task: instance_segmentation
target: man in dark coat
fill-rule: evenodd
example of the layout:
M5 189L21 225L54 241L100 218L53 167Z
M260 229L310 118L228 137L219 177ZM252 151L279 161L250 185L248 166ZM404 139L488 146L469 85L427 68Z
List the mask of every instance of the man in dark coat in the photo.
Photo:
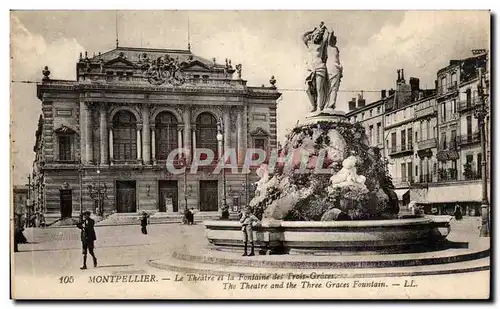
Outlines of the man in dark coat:
M147 234L147 227L149 215L144 211L143 210L141 221L141 230L143 234Z
M94 242L96 239L96 234L94 229L95 221L89 217L91 212L87 211L83 213L83 217L81 221L76 225L81 231L82 252L83 256L83 266L79 269L87 269L86 260L87 262L87 250L93 258L94 267L97 267L97 259L94 252Z

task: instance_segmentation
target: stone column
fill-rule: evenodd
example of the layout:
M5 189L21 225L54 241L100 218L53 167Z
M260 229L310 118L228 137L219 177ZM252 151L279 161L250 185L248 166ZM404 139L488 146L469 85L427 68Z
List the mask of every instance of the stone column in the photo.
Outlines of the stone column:
M148 164L147 165L151 164L150 151L150 132L149 113L150 109L149 106L145 105L142 109L143 124L142 137L142 147L144 164Z
M196 145L196 130L195 126L192 126L192 147L193 153L194 153L197 146Z
M189 152L191 152L191 123L191 113L190 108L186 107L183 112L184 134L183 143L183 147ZM187 158L187 162L191 162L191 155L187 155L186 160Z
M153 124L151 127L151 150L152 160L153 164L156 164L156 136L155 138L156 132L155 127Z
M101 102L100 111L100 163L101 165L105 165L109 162L107 162L108 158L108 139L107 135L108 131L107 126L107 122L106 105L102 103Z
M113 165L113 159L114 161L113 152L113 132L112 125L109 125L109 153L110 165Z
M237 114L237 134L238 138L237 142L238 154L238 166L242 166L244 162L245 158L245 152L244 154L245 145L244 132L243 111L238 111Z
M80 102L80 116L79 121L80 143L80 154L81 162L84 164L88 163L88 161L86 155L86 132L87 134L86 123L89 118L87 114L87 110L84 102Z
M137 151L137 160L140 161L141 161L142 157L141 144L141 127L138 126L137 129L137 136L136 140L137 144L136 143Z
M177 139L178 137L178 146L177 146L179 149L182 148L182 135L183 127L182 125L178 125L177 130L178 134Z
M93 131L91 117L91 113L92 109L91 105L87 104L85 107L86 113L86 122L85 120L86 126L86 138L85 142L86 156L86 161L89 165L93 163L93 138L92 140Z
M230 133L231 129L230 116L230 111L229 109L225 109L223 115L224 138L224 153L226 153L231 146L231 137Z

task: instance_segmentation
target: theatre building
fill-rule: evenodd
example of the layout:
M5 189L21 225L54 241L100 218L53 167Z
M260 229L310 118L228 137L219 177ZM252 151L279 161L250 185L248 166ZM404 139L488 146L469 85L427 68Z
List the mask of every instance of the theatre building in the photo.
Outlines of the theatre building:
M183 212L186 206L202 212L218 212L225 201L232 211L240 208L252 195L251 185L257 178L254 172L248 175L240 173L212 173L216 166L200 168L196 174L187 173L173 174L166 170L167 157L176 148L188 149L191 153L185 160L175 160L174 165L191 167L193 150L201 148L211 149L217 158L222 149L234 148L238 155L238 164L242 164L246 148L274 149L277 145L276 101L280 96L275 86L276 81L272 77L268 86L250 87L241 77L242 67L227 60L222 64L196 56L189 50L174 50L118 47L108 52L92 56L82 55L76 65L76 80L51 80L49 68L43 70L43 80L37 87L37 95L41 103L42 114L36 136L36 178L43 189L40 208L44 210L47 220L74 217L84 209L106 217L115 213L133 214L143 210L166 214Z

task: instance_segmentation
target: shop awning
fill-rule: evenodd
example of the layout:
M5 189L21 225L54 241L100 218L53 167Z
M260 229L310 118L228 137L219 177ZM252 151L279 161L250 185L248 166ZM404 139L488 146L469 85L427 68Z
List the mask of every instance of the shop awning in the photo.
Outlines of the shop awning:
M482 198L482 186L480 182L471 184L450 186L434 187L429 187L427 194L426 203L442 203L465 202L481 202ZM488 187L488 198L490 195Z
M409 192L409 189L397 189L395 190L394 190L397 196L398 196L398 200L403 200L403 196Z

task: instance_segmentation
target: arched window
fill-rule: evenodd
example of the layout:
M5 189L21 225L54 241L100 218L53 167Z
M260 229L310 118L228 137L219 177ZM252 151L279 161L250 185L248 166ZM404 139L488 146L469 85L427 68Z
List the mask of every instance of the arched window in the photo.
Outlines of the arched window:
M156 159L161 160L166 160L169 154L178 147L177 120L174 115L169 112L162 112L157 115L155 120L156 140Z
M137 127L137 121L135 117L131 112L127 111L120 111L114 115L113 120L113 152L115 160L137 160L137 137L136 133Z
M202 148L211 149L214 153L215 158L218 156L217 133L217 120L211 113L205 112L199 115L196 120L196 148Z

